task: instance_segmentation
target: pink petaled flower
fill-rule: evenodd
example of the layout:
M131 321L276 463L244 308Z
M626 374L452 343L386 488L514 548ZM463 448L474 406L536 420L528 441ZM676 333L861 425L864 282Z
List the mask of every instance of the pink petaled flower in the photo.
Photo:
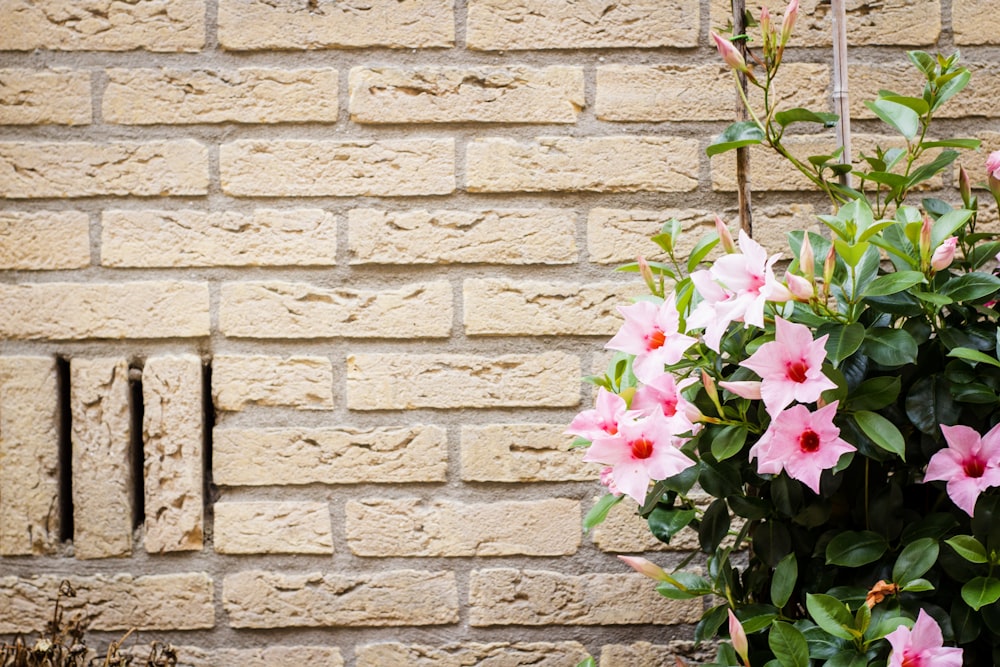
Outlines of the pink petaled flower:
M671 423L658 408L651 415L635 419L628 415L620 422L618 434L599 437L595 439L584 457L584 461L602 463L613 467L610 477L616 488L642 504L651 480L661 480L675 475L695 464L675 446L678 442Z
M691 278L702 299L687 321L688 330L705 328L705 344L718 353L721 337L730 323L737 320L763 329L764 323L765 302L783 302L793 298L788 289L776 279L772 266L781 258L779 253L768 258L765 249L740 229L738 243L741 253L728 254L716 260L711 269L693 272Z
M1000 424L981 437L973 428L962 425L951 426L941 425L941 429L948 444L947 448L939 450L930 458L924 481L946 481L946 491L956 506L972 517L978 496L987 488L1000 485Z
M650 415L657 409L661 410L665 417L674 424L676 435L696 430L696 422L702 415L696 406L682 396L680 391L696 382L696 378L687 378L678 383L670 373L664 373L659 377L637 389L632 400L631 409Z
M759 374L762 379L760 392L768 413L773 418L794 401L802 403L811 403L818 400L823 391L836 388L836 384L822 373L822 365L826 358L825 344L828 334L813 341L810 329L804 325L789 322L779 317L775 319L775 340L764 344L751 356L739 364Z
M578 436L592 441L598 437L617 434L619 422L626 413L627 409L626 401L618 395L600 386L598 391L594 409L582 411L574 418L565 433Z
M843 454L856 451L855 447L839 437L840 430L832 423L839 402L836 401L812 413L804 405L795 405L776 416L767 430L750 450L749 457L757 459L757 471L762 474L777 474L784 470L791 478L801 481L818 494L822 470L833 468Z
M684 353L697 340L678 332L679 316L676 306L675 297L672 293L660 306L648 301L640 301L632 305L618 308L626 320L621 328L604 347L636 355L633 367L636 377L644 382L653 380L663 374L665 364L675 364L682 358Z
M599 475L599 481L601 485L605 486L610 494L617 496L623 495L621 491L616 486L612 477L613 468L609 466L602 468L602 469Z
M1000 150L991 152L986 161L986 170L988 176L996 179L1000 179Z
M935 271L940 271L946 269L951 265L956 253L957 237L952 236L944 240L940 246L934 250L930 262L930 267Z
M885 637L890 643L892 650L887 667L961 667L963 663L963 649L952 647L944 647L941 629L931 616L921 609L912 630L902 624Z

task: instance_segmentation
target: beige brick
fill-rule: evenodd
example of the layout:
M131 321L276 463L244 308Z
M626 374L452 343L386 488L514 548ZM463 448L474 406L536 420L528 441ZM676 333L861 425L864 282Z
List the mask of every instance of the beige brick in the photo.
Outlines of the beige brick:
M141 282L99 283L25 283L0 286L0 311L6 315L0 322L0 336L24 339L154 338L207 336L209 332L209 300L208 287L206 283L145 281Z
M845 2L847 39L849 45L904 45L913 46L934 44L940 36L942 24L942 8L940 0L886 0L875 9L869 2ZM832 30L830 5L822 0L802 0L797 21L789 43L790 47L809 46L831 47ZM711 0L710 7L711 30L723 30L732 19L731 4L726 0ZM779 27L787 4L786 0L765 0L752 6L754 17L759 16L759 7L766 4ZM750 31L756 45L760 43L759 28Z
M535 556L573 555L579 547L581 536L581 515L579 502L571 499L548 499L540 501L515 501L480 503L466 503L446 501L424 501L418 498L368 498L346 503L346 530L349 547L355 555L374 557L410 556L427 557L470 557L524 555Z
M285 553L312 554L332 554L333 547L330 512L327 504L320 502L218 502L214 504L214 546L217 553L234 554Z
M396 626L455 624L459 619L455 573L408 570L387 571L358 574L313 572L304 574L287 574L253 570L226 575L223 585L223 605L228 615L229 624L236 628Z
M231 50L361 48L370 47L411 48L449 47L454 45L454 12L452 3L442 0L417 0L403 3L387 0L362 3L342 2L309 5L296 2L270 2L266 0L221 0L219 8L219 38L222 48Z
M255 68L233 70L129 69L107 69L108 83L103 95L102 114L106 122L138 125L236 122L240 123L335 122L338 116L338 71L329 68L288 70Z
M70 125L86 125L92 121L90 72L61 68L41 70L10 68L0 70L0 124L12 125L59 124Z
M234 355L218 355L212 361L212 390L215 407L221 411L240 411L250 405L281 406L312 410L324 410L333 408L332 388L333 378L332 364L327 357L299 356L282 357L259 355L246 356Z
M21 270L50 270L83 268L90 265L89 216L85 213L73 211L0 211L0 262L0 269Z
M203 542L203 501L202 450L203 435L202 363L199 357L192 355L177 356L155 356L147 359L142 370L145 516L144 549L150 553L201 550Z
M699 154L697 141L671 137L607 136L582 138L568 137L544 137L529 143L497 137L472 141L467 148L467 185L470 192L533 192L562 191L629 192L641 191L684 192L694 190L698 184Z
M601 551L613 553L632 553L648 551L689 551L699 549L698 533L691 528L686 528L673 537L669 544L658 541L650 532L647 521L637 514L637 504L626 498L611 509L605 521L592 529L591 536L593 542ZM583 452L577 452L581 457Z
M514 281L507 279L471 279L464 282L464 322L467 335L613 335L621 326L622 318L617 308L628 303L627 296L642 293L645 287L637 282L612 282L584 284L544 281Z
M208 155L206 147L194 140L158 141L140 143L128 142L103 143L0 142L0 197L11 199L78 197L109 195L154 196L205 195L208 188Z
M709 211L694 209L673 209L655 210L594 208L588 214L588 250L591 261L603 264L619 264L632 261L638 256L660 259L666 255L650 238L659 233L664 224L673 217L682 223L682 232L676 246L676 253L679 258L686 258L699 240L707 234L715 232L715 214ZM771 253L783 252L788 257L786 232L796 229L819 229L814 207L808 204L781 205L755 206L753 212L753 237ZM720 211L721 216L735 235L738 228L735 211ZM715 251L709 258L717 256Z
M407 645L400 643L383 643L363 645L356 649L357 667L384 667L390 665L416 667L523 667L529 665L533 667L575 667L590 655L581 643L573 641L560 642L536 642L510 643L506 642L449 644L440 646L418 645Z
M977 131L974 138L980 139L982 143L978 151L962 151L956 163L965 167L973 187L985 190L979 194L979 208L978 221L980 226L997 219L997 213L990 213L988 208L994 200L986 190L987 186L987 177L985 169L986 158L994 151L1000 151L1000 131ZM956 166L953 175L953 183L958 184L958 170Z
M601 467L582 461L582 451L569 449L574 437L565 434L566 424L518 424L464 425L461 430L461 476L464 481L485 482L517 482L586 481L597 479Z
M664 644L653 644L649 642L636 642L632 644L606 644L601 647L599 667L675 667L679 664L688 664L688 662L679 663L678 659L695 664L707 664L716 657L716 647L710 644L696 644L691 641L674 640Z
M339 141L288 140L240 140L220 146L221 187L226 194L238 196L394 196L450 194L455 188L455 145L453 139L389 139L381 141L365 140Z
M54 603L62 581L67 579L76 592L76 597L62 597L60 604L67 619L77 616L85 617L90 631L161 630L184 630L214 628L213 581L205 572L141 576L125 574L84 576L50 575L23 578L14 576L0 577L0 634L38 632L52 616Z
M234 211L160 210L109 210L102 214L101 262L104 266L125 267L278 266L329 266L335 264L337 227L336 216L321 209L256 209L246 214Z
M270 281L224 283L221 289L219 328L226 336L260 338L316 338L341 336L363 338L444 338L450 334L452 326L452 291L450 283L443 281L410 284L388 290L360 290L343 287L329 288L303 283Z
M348 407L354 410L433 408L470 408L536 406L542 402L549 407L578 405L580 396L580 362L577 357L554 351L541 354L515 354L485 357L457 354L361 354L349 356L347 360L347 385Z
M59 510L58 394L55 359L50 357L0 356L0 556L43 554L53 551L59 540Z
M417 210L393 211L370 209L354 209L348 212L348 234L351 264L425 264L474 263L497 264L567 264L575 262L578 256L575 234L575 213L567 210L553 209L491 209L475 211L459 210Z
M0 14L5 18L0 24L0 50L30 51L36 49L118 51L141 49L157 52L199 51L205 44L205 0L135 0L128 2L115 2L111 0L93 0L86 2L75 2L71 0L48 0L44 2L29 0L0 0Z
M215 483L226 486L257 485L292 485L316 483L331 484L432 482L445 482L447 463L447 443L445 429L433 426L414 425L396 428L351 429L315 428L277 428L255 429L219 428L214 431L213 471Z
M504 568L471 571L469 594L470 611L469 624L474 627L505 625L568 625L643 624L671 625L695 622L701 618L702 600L675 601L667 599L657 593L653 582L637 574L596 573L569 575L548 571Z
M989 3L985 3L980 0L953 0L951 7L953 38L956 44L963 45L994 44L1000 44L1000 18Z
M506 0L469 0L467 47L479 50L562 49L630 47L649 48L665 46L674 47L696 47L699 36L698 3L694 0L629 0L613 3L608 2L583 4L567 0L537 0L531 3L512 3Z
M715 65L610 65L597 67L596 115L599 119L611 121L679 121L706 120L733 121L735 92L731 70L723 64ZM775 84L776 99L771 101L783 109L802 107L817 111L830 111L829 99L830 67L824 64L788 63L781 68ZM757 87L750 87L750 100L756 109L762 109L762 94Z
M80 560L131 555L132 549L132 478L130 442L131 426L129 406L130 394L127 363L124 359L106 358L90 359L74 358L70 362L72 423L72 486L74 529L74 555Z
M300 667L304 666L317 667L343 667L344 663L340 648L335 647L319 646L271 646L251 649L223 648L206 649L190 646L180 646L177 650L178 658L177 667Z
M874 114L863 103L877 98L879 90L889 90L902 95L921 97L925 81L924 77L908 60L888 65L856 64L849 67L849 87L852 117L863 118L876 118ZM934 118L961 118L969 116L999 117L1000 111L996 103L1000 95L1000 75L994 65L986 63L962 63L970 70L971 80L967 87L934 112ZM944 130L932 127L932 132L943 132ZM977 136L975 131L968 136Z
M540 69L521 66L464 68L436 66L411 69L380 67L356 67L351 70L349 82L351 120L360 123L430 123L453 122L555 123L576 123L579 110L585 106L583 69L579 67L557 66Z

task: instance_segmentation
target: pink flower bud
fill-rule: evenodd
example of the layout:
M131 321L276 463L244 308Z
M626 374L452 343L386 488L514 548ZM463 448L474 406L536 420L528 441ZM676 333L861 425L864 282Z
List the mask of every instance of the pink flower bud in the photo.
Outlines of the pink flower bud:
M650 561L642 557L620 555L617 557L636 571L645 576L658 581L669 581L670 577L666 575L664 570Z
M935 271L940 271L949 267L953 260L956 252L957 238L953 236L944 240L940 246L933 253L930 263L931 269Z
M814 288L812 282L800 276L790 273L786 273L785 276L787 285L794 298L799 301L806 302L810 301L814 296Z
M931 254L931 248L932 224L930 218L926 215L924 215L919 237L918 246L920 256L923 266L926 266Z
M637 262L640 275L650 291L655 294L656 292L656 283L650 267L646 259L642 256L638 256Z
M811 282L814 278L815 257L813 249L810 242L808 233L804 233L803 240L799 254L799 269L805 278Z
M964 167L960 166L959 169L959 188L961 197L965 206L969 208L971 203L972 197L971 185L969 177Z
M836 266L836 254L834 246L831 246L823 266L823 278L824 284L828 287L832 283L834 271Z
M753 400L762 400L761 389L761 381L720 381L719 386L728 391L742 398Z
M784 46L787 42L790 36L798 15L799 9L799 0L791 0L785 11L782 24L780 45Z
M774 38L771 17L768 7L762 6L759 22L761 30L763 46L765 54L769 54L773 47Z
M736 71L745 72L749 72L744 58L737 48L728 40L722 37L713 31L711 35L716 44L719 53L727 64Z
M988 178L989 189L995 198L1000 202L1000 150L991 153L988 157L986 163L986 167Z
M728 627L731 640L735 651L742 659L744 664L748 664L748 653L749 649L747 636L741 624L731 609L728 609Z
M723 220L719 216L715 216L715 220L716 230L723 248L727 254L735 253L737 249L733 238L728 228Z

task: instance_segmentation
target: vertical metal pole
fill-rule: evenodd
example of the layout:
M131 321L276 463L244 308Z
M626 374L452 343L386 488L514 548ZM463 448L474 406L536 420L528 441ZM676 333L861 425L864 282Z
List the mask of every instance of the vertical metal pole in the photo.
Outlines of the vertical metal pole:
M752 218L750 180L750 166L749 147L741 147L736 150L737 170L737 188L740 228L752 238ZM745 8L745 0L732 0L734 35L745 35L747 30ZM744 121L748 119L748 114L737 94L736 107L737 121ZM746 39L741 39L736 42L737 47L748 62ZM747 89L747 79L744 73L738 73L739 83L746 95Z
M834 112L838 114L840 118L837 128L838 146L843 149L839 161L844 164L850 164L852 156L851 151L851 139L848 82L846 23L846 16L844 0L832 0L833 60L833 92ZM851 177L848 173L840 175L840 184L851 187Z

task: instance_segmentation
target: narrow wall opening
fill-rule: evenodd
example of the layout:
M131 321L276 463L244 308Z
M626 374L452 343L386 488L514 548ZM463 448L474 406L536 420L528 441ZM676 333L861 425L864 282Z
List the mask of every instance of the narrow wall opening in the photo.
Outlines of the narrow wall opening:
M58 482L59 486L58 497L59 535L60 542L72 540L74 532L72 484L72 423L70 361L68 357L58 356L56 360L58 426L57 438L58 442Z
M129 365L128 379L129 387L129 410L130 414L129 445L132 491L132 523L134 529L144 524L145 518L144 442L143 437L144 408L142 378L142 362L133 360Z

